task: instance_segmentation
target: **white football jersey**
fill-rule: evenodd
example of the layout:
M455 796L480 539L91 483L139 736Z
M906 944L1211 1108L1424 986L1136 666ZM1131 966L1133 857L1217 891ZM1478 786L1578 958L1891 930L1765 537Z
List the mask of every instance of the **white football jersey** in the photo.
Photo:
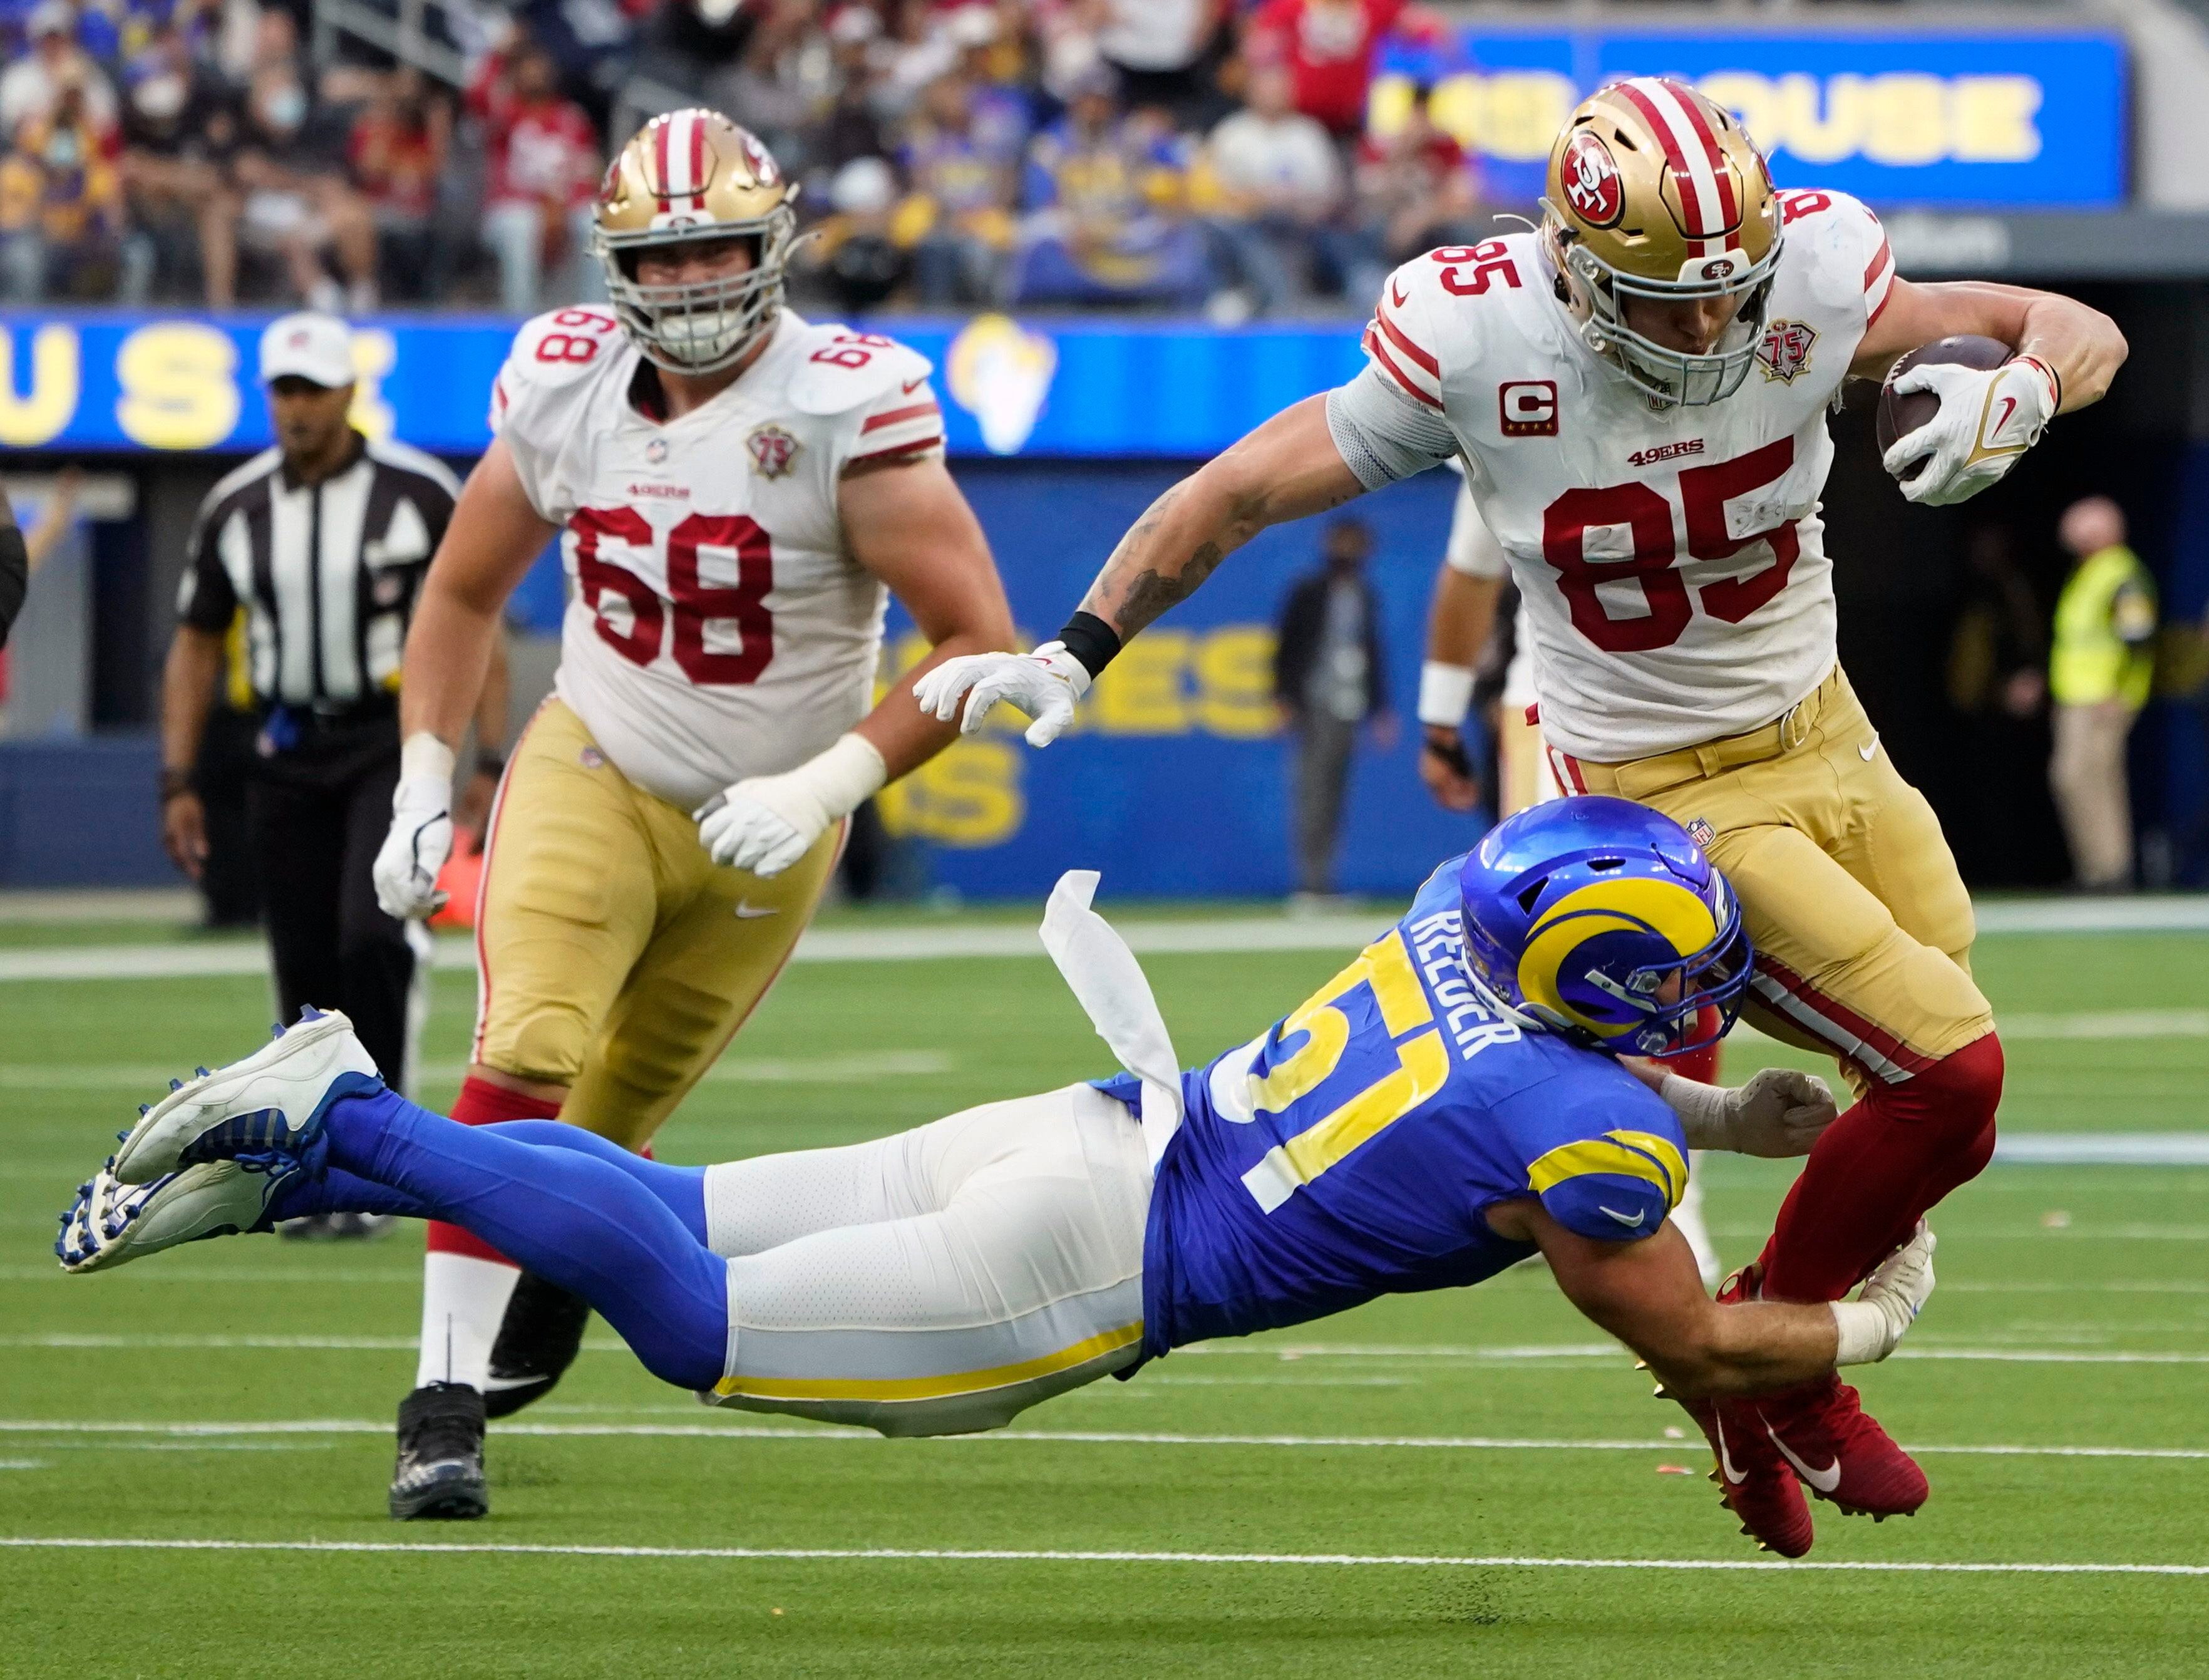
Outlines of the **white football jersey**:
M1893 283L1895 268L1877 220L1857 201L1836 192L1783 193L1785 235L1755 364L1742 388L1711 406L1658 406L1584 344L1557 296L1538 236L1527 232L1415 258L1390 275L1365 340L1371 364L1412 400L1442 416L1457 442L1484 521L1508 557L1526 606L1544 738L1575 756L1616 763L1747 731L1772 721L1815 688L1835 661L1835 608L1818 503L1833 452L1825 416Z
M869 709L888 593L846 551L838 507L838 479L852 461L940 453L943 429L926 358L885 337L808 322L785 310L759 359L707 404L665 425L640 413L630 394L641 357L605 310L578 307L543 315L523 327L492 391L491 426L505 440L532 506L558 527L570 588L556 689L630 780L688 811L737 779L789 769L834 742Z

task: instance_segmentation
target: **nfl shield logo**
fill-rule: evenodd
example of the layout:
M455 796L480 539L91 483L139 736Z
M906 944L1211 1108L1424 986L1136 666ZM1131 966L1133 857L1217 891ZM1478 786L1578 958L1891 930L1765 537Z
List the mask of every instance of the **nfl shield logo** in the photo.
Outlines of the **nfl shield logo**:
M748 447L761 477L770 479L778 479L789 472L799 446L797 438L779 425L770 424L758 427L749 435Z
M669 452L669 446L665 437L654 437L647 442L645 451L646 458L648 463L655 466L662 464L666 461Z
M1715 841L1715 832L1706 820L1699 817L1690 820L1685 826L1686 831L1698 846L1707 848Z

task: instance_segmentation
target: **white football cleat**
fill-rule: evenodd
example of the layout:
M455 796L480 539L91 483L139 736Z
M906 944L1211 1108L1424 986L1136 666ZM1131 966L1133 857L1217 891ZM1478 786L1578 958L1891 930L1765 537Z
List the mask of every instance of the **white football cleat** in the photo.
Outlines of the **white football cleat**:
M170 1095L144 1111L136 1126L126 1135L112 1161L112 1175L123 1184L141 1184L200 1161L300 1155L319 1139L322 1113L333 1098L382 1089L382 1076L342 1013L309 1010L255 1054L214 1072L202 1069L190 1083L173 1081Z
M124 1185L105 1166L82 1187L74 1205L64 1215L54 1249L65 1272L75 1274L109 1268L186 1242L271 1229L267 1212L280 1187L301 1168L284 1165L271 1171L257 1171L230 1159L194 1165L142 1185Z

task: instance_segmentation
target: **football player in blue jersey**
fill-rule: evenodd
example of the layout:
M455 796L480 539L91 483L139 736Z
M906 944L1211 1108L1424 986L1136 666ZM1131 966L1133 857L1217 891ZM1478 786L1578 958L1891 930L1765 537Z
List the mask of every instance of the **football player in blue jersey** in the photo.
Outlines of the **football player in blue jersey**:
M1538 1252L1570 1300L1685 1400L1773 1390L1890 1352L1932 1288L1932 1236L1921 1226L1850 1302L1716 1304L1668 1215L1684 1189L1690 1147L1776 1156L1805 1153L1834 1111L1829 1093L1808 1075L1769 1069L1735 1091L1694 1083L1637 1059L1681 1050L1702 1022L1730 1026L1752 958L1730 888L1681 828L1646 806L1591 797L1532 808L1435 871L1403 918L1288 1016L1204 1066L1183 1072L1133 954L1088 905L1096 876L1069 874L1052 897L1043 939L1125 1073L963 1112L878 1141L691 1168L653 1162L555 1122L460 1126L385 1089L341 1015L310 1015L250 1058L180 1087L145 1116L64 1217L57 1250L67 1270L88 1273L201 1237L256 1231L305 1213L347 1211L452 1219L599 1309L653 1374L722 1403L920 1436L994 1429L1038 1400L1198 1340L1301 1324L1387 1294L1475 1284Z

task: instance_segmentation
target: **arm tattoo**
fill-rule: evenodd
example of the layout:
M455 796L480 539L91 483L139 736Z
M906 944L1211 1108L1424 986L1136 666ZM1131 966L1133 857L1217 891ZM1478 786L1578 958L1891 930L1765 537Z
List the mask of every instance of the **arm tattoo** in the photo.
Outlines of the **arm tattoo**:
M1184 485L1177 484L1159 497L1122 539L1080 604L1080 609L1111 622L1123 639L1132 636L1200 587L1227 552L1216 539L1203 542L1175 572L1165 572L1136 557L1155 539Z
M1117 611L1118 629L1124 641L1190 594L1205 581L1225 555L1217 543L1207 542L1190 557L1177 575L1166 575L1154 569L1146 569L1131 581Z

